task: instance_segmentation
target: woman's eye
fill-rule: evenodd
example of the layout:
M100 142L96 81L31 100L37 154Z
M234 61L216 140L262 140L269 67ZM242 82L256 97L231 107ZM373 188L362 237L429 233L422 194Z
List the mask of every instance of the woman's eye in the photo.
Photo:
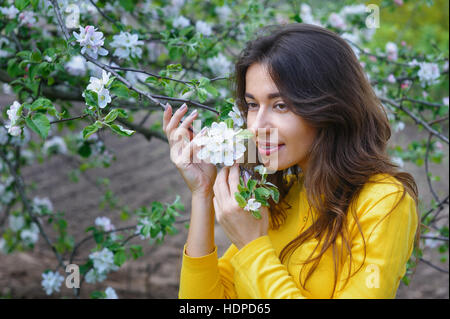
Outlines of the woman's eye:
M258 104L253 103L247 103L247 105L249 109L254 108L252 107Z
M287 108L287 106L286 105L282 103L279 103L274 106L279 107L280 110L286 110Z

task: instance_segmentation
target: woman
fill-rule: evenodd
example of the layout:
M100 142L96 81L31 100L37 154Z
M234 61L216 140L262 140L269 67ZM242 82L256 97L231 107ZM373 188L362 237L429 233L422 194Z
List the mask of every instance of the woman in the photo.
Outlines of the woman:
M390 160L385 150L391 132L386 112L374 93L351 47L335 33L317 26L297 23L280 26L269 26L262 29L266 32L247 44L235 66L235 98L249 129L253 131L263 163L276 172L267 176L280 189L280 201L262 209L262 218L257 220L237 205L233 195L237 190L240 169L237 165L222 168L218 174L214 165L206 163L180 163L179 154L195 154L198 150L192 142L186 142L180 151L171 152L171 157L192 192L192 209L189 233L183 253L179 298L394 298L414 246L419 242L420 231L417 204L418 193L416 183L410 174L401 171ZM172 149L181 130L186 130L197 116L195 111L178 126L188 107L177 110L172 118L172 109L169 105L165 110L163 127ZM214 215L233 244L220 259L217 255L217 248L214 242ZM271 138L273 128L278 133L276 141Z

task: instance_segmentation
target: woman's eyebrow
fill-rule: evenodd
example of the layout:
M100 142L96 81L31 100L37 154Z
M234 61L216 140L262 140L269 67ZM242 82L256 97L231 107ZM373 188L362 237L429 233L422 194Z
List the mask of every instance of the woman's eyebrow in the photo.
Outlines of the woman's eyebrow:
M279 97L281 96L279 92L274 92L276 93L271 93L267 95L269 99L273 99L274 98ZM253 95L249 93L245 93L245 97L249 97L250 98L255 99Z

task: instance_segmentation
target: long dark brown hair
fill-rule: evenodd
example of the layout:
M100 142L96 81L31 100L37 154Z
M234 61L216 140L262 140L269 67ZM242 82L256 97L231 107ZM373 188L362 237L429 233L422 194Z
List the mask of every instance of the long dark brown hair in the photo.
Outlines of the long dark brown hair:
M393 177L403 185L402 197L387 215L395 209L407 192L414 200L419 218L418 199L418 188L411 174L400 171L399 167L392 162L386 150L387 143L391 135L391 129L385 109L375 94L362 68L351 47L336 33L318 26L300 23L281 25L269 25L260 29L254 40L247 42L235 65L235 72L230 82L236 103L246 119L248 107L244 99L247 69L254 63L264 64L288 108L317 130L316 137L307 155L308 166L305 172L297 165L284 170L280 170L268 176L268 180L277 185L280 191L280 200L278 205L270 199L271 227L275 229L282 225L287 215L286 209L290 208L285 199L293 183L285 178L288 173L294 174L301 186L306 188L307 201L316 211L318 216L312 225L284 247L279 256L282 261L291 256L293 251L309 239L316 238L318 242L315 251L323 240L323 244L318 255L312 259L312 253L304 263L315 262L307 274L303 287L317 266L323 254L332 245L335 272L332 298L336 289L339 254L336 249L336 240L340 236L350 258L348 283L352 262L351 247L346 227L348 210L353 214L364 242L364 261L366 252L366 242L362 233L355 210L349 209L350 204L357 199L364 185L371 182L370 178L376 174L387 174ZM420 240L420 217L416 233L414 246L418 247ZM383 183L379 180L375 183Z

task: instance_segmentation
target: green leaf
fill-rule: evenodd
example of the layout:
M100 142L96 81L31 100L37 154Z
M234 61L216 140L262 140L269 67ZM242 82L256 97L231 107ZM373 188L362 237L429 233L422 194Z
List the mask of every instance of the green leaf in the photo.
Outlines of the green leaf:
M279 199L279 192L277 188L273 187L270 188L271 191L273 200L277 203L278 203Z
M97 108L98 104L98 94L95 92L90 90L86 90L84 91L85 97L85 101L87 105L93 107L93 108Z
M131 0L120 0L119 2L122 7L126 10L130 12L131 12L135 9L134 4L135 3Z
M38 134L41 138L45 140L48 134L50 127L50 122L46 116L44 114L40 113L35 113L31 118L26 116L25 120L28 127Z
M16 56L17 56L25 60L29 60L31 57L32 52L28 50L23 50L25 51L21 51L16 54Z
M264 199L269 197L271 194L271 192L267 189L263 187L258 187L260 188L255 189L255 197L258 201L258 198Z
M33 52L32 51L31 58L31 62L33 62L37 63L41 62L42 58L41 52L38 50Z
M54 108L53 104L52 103L49 99L45 98L39 98L36 100L31 104L30 111L45 110L46 110L49 108Z
M88 125L90 126L86 126L83 130L83 138L86 139L93 134L98 130L98 127L94 125Z
M17 26L17 23L15 21L11 21L6 25L5 29L5 33L8 34L12 32Z
M251 213L253 216L254 217L257 219L261 219L261 215L259 210L255 210L257 211L251 211Z
M104 238L104 233L102 231L98 231L96 228L94 231L93 237L94 235L94 239L97 244L101 244L103 242Z
M248 188L250 192L252 192L257 184L257 181L253 179L250 178L247 182L247 188Z
M224 121L227 125L228 128L233 128L233 120L230 118L225 119Z
M123 128L121 125L111 124L110 126L108 123L108 125L112 130L112 131L121 136L130 136L134 134L136 132L133 130L131 130Z
M104 121L104 122L108 123L112 122L119 116L125 118L129 117L125 110L121 109L113 109L105 116Z
M110 92L114 94L119 97L125 98L129 98L130 97L130 93L128 88L124 85L120 83L116 83L118 84L114 84L110 89Z
M124 251L122 250L118 250L114 255L114 263L118 266L120 267L126 260L126 256Z
M241 208L245 207L247 203L246 202L246 201L242 195L238 192L234 192L235 198L238 204Z
M15 7L20 11L21 11L27 7L30 3L30 0L15 0Z

